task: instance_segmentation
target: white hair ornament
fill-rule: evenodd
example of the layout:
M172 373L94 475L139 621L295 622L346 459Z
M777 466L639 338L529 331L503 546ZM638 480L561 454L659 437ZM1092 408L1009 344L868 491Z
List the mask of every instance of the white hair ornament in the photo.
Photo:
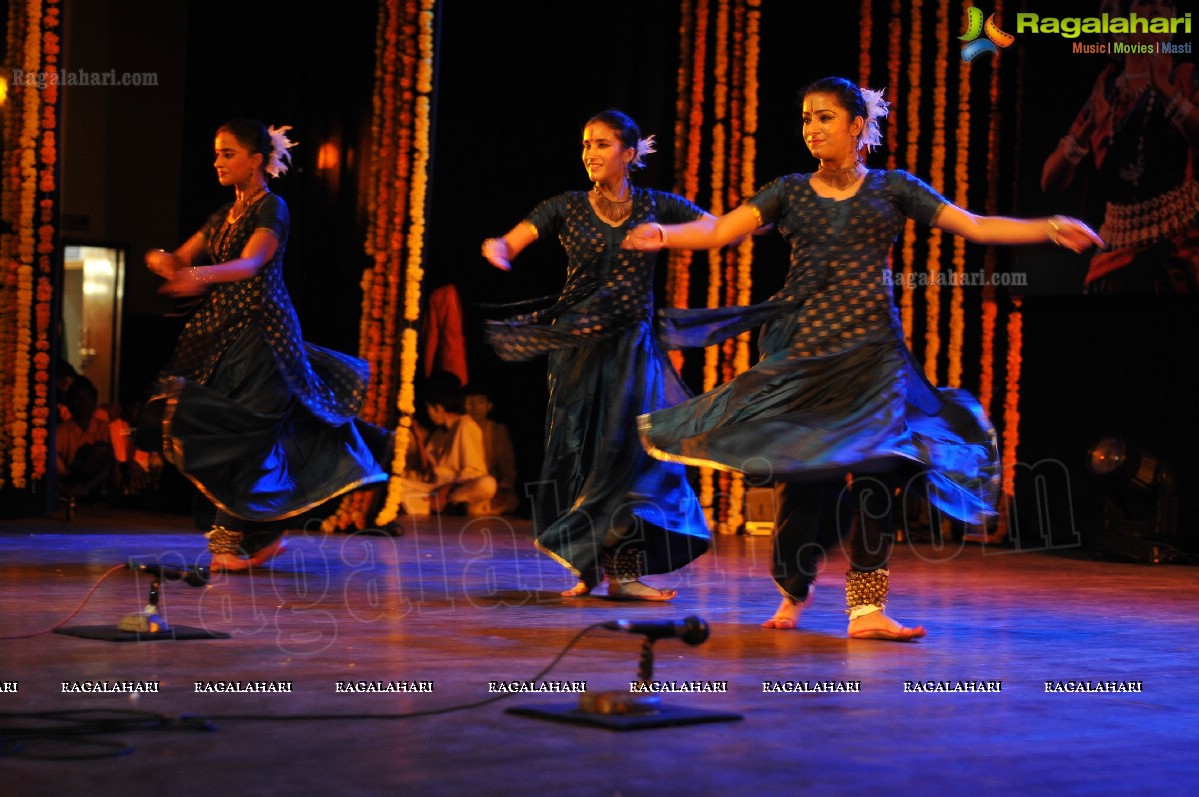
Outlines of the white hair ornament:
M277 127L272 126L268 127L268 133L271 139L272 149L265 171L272 177L279 177L286 173L291 163L290 149L298 144L287 137L286 132L293 128L289 125Z
M883 93L885 89L876 90L860 88L866 106L867 114L864 127L859 140L859 148L866 148L869 152L882 143L882 136L878 120L885 117L889 114L889 103L883 99Z
M631 162L630 167L636 169L644 168L645 164L643 160L643 156L656 152L655 145L654 135L638 140L635 149L635 156Z

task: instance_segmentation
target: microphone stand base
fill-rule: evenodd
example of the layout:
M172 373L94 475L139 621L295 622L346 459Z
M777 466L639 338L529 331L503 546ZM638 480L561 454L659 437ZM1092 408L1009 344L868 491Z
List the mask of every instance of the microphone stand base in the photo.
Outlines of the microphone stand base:
M633 693L617 691L605 691L593 693L582 692L579 699L579 710L588 713L606 715L641 715L657 713L661 708L661 699L655 695Z
M742 715L729 712L700 710L676 705L662 704L649 713L634 714L604 713L586 711L579 709L579 703L566 703L516 706L506 709L506 713L538 719L623 731L671 727L703 723L737 721L742 720Z
M155 611L148 609L142 612L124 615L117 624L117 631L141 634L154 634L171 631L171 627L162 615Z

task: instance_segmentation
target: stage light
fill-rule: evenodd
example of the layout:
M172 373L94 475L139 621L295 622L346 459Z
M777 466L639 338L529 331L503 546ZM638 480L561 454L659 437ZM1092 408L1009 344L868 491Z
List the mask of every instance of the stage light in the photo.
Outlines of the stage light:
M1087 456L1087 468L1098 478L1103 490L1103 533L1096 541L1096 556L1112 556L1150 563L1157 563L1181 557L1181 553L1174 543L1177 531L1177 484L1172 470L1162 457L1137 447L1120 437L1105 437L1092 445Z

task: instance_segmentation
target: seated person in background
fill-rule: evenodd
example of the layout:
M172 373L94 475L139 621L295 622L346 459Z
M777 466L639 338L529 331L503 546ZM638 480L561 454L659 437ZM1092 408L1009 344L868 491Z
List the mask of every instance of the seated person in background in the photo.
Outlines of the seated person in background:
M484 389L469 384L465 389L465 405L467 413L472 417L482 430L487 469L497 482L496 494L492 497L488 510L478 514L505 514L514 512L520 506L520 499L516 491L517 475L514 449L507 426L490 418L489 414L494 406Z
M56 396L58 416L60 421L67 421L71 417L66 402L67 393L71 385L79 376L78 372L70 362L63 358L59 358L55 366L55 378Z
M454 509L473 514L485 514L496 491L496 480L488 473L482 430L465 409L465 399L460 381L453 374L438 372L429 377L426 387L426 405L429 418L436 428L426 439L419 426L413 426L413 437L420 463L419 469L405 471L402 504L410 515L422 515Z
M161 454L157 452L148 452L137 448L132 434L140 417L141 403L129 400L124 406L113 404L108 408L110 437L117 466L114 472L113 484L117 492L126 496L140 495L157 488L164 464Z
M92 497L100 491L110 479L115 462L107 418L101 417L97 409L98 394L92 382L84 377L78 377L71 384L66 395L66 404L70 417L59 424L56 434L58 488L61 495L70 500Z

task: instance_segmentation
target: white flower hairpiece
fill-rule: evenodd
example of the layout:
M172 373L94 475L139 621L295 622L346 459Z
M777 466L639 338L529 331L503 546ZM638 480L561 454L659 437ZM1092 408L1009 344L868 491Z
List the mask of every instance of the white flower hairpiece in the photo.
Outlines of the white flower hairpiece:
M889 103L883 99L883 93L885 89L876 90L860 88L867 110L867 117L865 121L865 126L859 140L859 148L866 148L869 152L881 144L882 140L881 132L878 120L889 115Z
M286 132L292 129L290 125L278 127L271 126L267 128L272 144L272 150L265 171L272 177L279 177L286 173L291 163L291 157L288 150L298 144L287 137Z
M654 135L638 140L635 149L635 156L630 164L631 168L639 169L644 167L643 156L656 152L655 145Z

